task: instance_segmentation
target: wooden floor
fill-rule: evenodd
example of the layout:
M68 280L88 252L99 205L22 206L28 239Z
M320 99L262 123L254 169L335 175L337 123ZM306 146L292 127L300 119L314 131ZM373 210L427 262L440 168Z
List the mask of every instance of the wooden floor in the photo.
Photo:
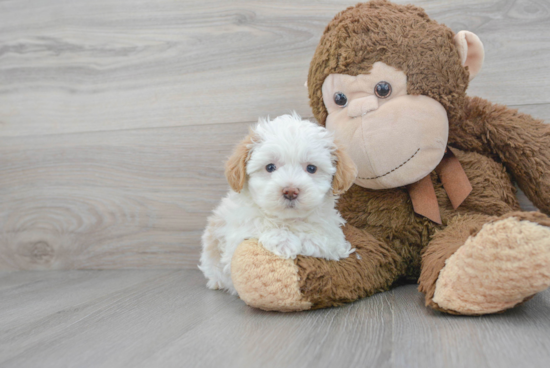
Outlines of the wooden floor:
M444 367L547 368L550 361L550 290L540 294L526 304L503 314L480 317L460 317L441 314L424 308L422 296L412 284L339 308L289 314L259 311L248 307L238 298L219 291L205 289L205 280L198 270L108 270L102 271L64 271L0 273L0 367L80 367L199 367L203 368L254 367Z

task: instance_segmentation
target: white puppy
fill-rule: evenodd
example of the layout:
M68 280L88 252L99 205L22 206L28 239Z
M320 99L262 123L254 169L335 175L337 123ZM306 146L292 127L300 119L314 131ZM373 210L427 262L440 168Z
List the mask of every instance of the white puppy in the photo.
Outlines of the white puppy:
M324 128L295 114L281 116L271 121L261 120L238 146L226 165L226 176L232 189L211 216L202 238L203 250L199 267L208 279L207 286L212 289L224 289L236 295L231 278L231 261L234 251L241 242L249 238L257 238L266 249L284 258L294 258L298 255L311 256L334 260L347 257L353 251L344 236L341 227L345 222L335 208L338 195L346 191L354 181L357 171L352 159L340 148L335 145L333 136Z

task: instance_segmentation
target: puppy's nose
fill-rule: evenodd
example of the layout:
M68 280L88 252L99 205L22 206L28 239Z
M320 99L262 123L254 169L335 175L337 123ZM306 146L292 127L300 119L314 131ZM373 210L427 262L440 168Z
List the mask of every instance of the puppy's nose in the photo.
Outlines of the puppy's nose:
M294 200L298 197L299 191L299 189L292 187L285 187L282 192L284 197L285 198L289 200Z

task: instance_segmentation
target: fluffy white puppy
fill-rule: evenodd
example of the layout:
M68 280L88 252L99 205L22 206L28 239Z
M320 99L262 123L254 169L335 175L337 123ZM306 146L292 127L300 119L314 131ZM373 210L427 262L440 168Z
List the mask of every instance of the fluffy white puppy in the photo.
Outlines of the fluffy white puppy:
M346 191L354 181L357 171L353 161L341 148L336 146L333 136L324 128L295 114L281 116L271 121L261 120L238 146L226 165L226 176L232 189L210 217L202 239L203 250L199 267L208 279L207 286L212 289L225 289L231 293L236 294L231 278L231 261L234 251L241 242L249 238L257 238L266 249L284 258L294 258L298 255L311 256L334 260L347 257L353 251L344 236L341 227L345 222L335 208L338 195Z

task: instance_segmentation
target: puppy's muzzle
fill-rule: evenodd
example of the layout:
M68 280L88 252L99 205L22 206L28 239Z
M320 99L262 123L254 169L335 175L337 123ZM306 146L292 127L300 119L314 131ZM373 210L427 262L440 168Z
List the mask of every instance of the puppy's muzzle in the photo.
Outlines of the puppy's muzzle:
M287 187L282 190L282 193L285 199L290 200L294 200L298 197L299 193L299 189L291 187Z

